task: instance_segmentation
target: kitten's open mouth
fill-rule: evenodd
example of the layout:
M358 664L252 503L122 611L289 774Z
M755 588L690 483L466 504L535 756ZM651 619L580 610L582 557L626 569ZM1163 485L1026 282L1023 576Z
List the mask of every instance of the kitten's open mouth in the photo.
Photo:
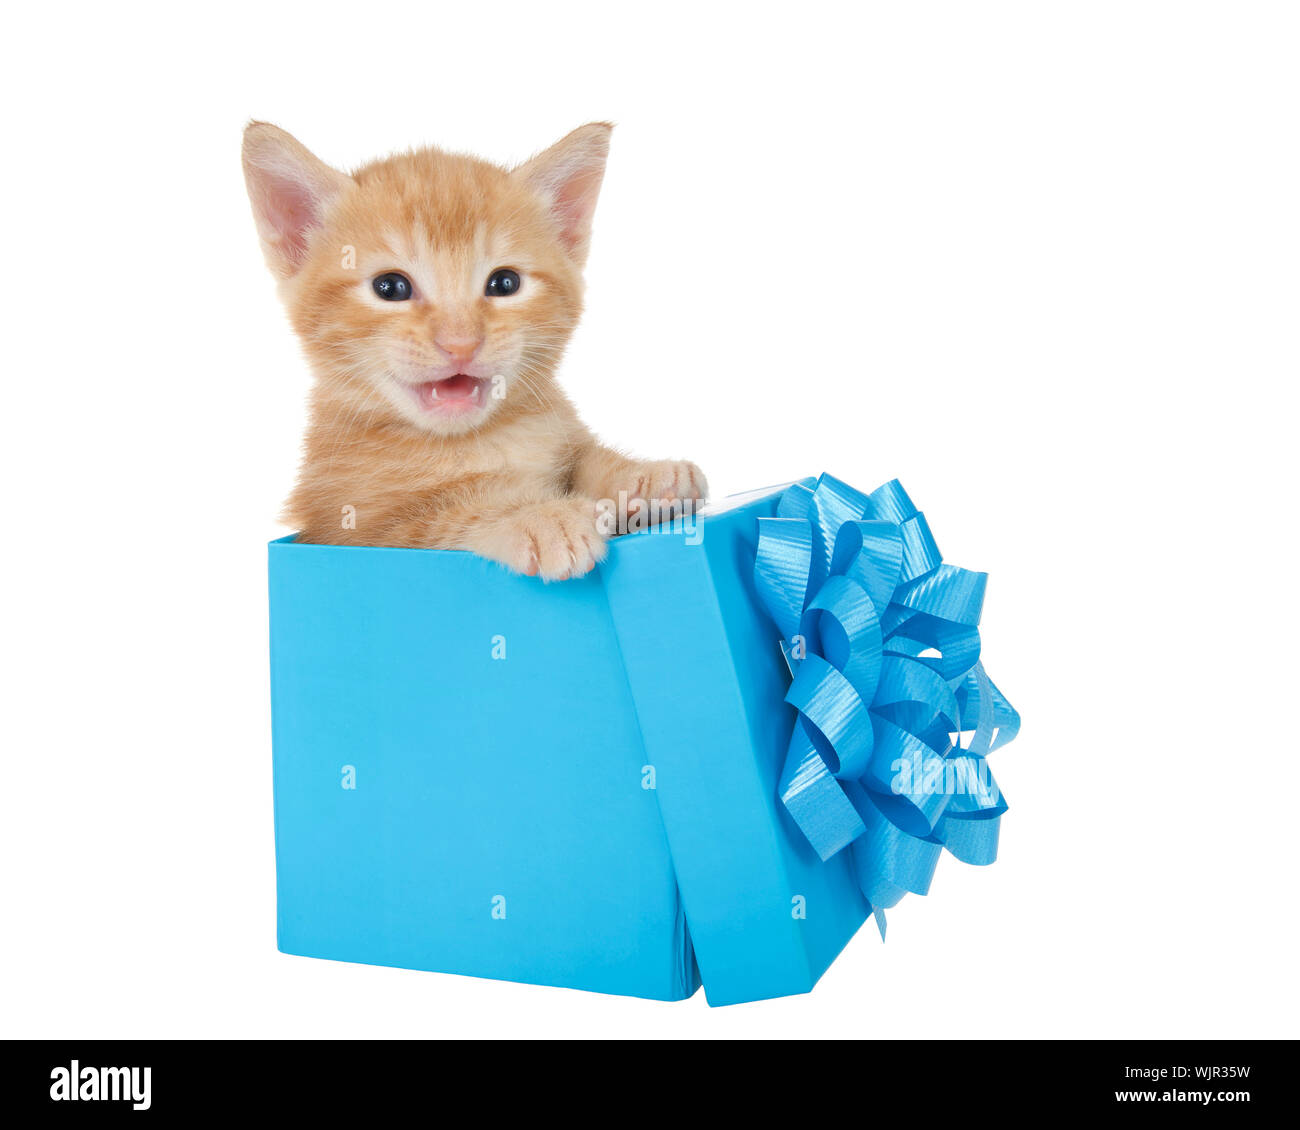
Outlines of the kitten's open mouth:
M489 380L459 373L443 379L418 383L410 386L421 409L426 412L443 416L460 416L479 410L486 406Z

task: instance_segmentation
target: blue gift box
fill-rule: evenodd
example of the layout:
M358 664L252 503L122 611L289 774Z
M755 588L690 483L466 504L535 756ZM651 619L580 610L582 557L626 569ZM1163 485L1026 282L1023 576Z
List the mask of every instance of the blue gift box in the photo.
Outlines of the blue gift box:
M702 981L710 1004L726 1004L809 991L873 909L862 891L925 890L914 857L932 870L945 827L899 851L880 828L903 838L850 781L848 794L870 827L853 851L814 849L820 831L792 819L787 761L798 740L795 710L785 702L792 678L778 630L754 582L761 526L783 506L780 489L737 498L692 520L616 538L600 568L581 580L546 585L464 552L320 546L281 539L270 546L271 663L279 946L286 953L563 986L667 1000L688 998ZM868 498L826 477L825 508L845 495L870 508ZM890 883L861 861L864 847L881 850ZM1000 807L959 815L997 818ZM826 796L824 781L803 797Z
M669 1000L688 998L699 985L668 844L653 790L643 787L644 750L601 576L546 586L467 553L306 545L283 539L270 546L272 709L279 947L285 953L556 985Z

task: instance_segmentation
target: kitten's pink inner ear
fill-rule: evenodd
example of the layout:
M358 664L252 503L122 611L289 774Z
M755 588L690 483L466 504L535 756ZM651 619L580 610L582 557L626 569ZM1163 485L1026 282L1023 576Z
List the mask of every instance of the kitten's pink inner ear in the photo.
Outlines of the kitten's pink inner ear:
M546 201L560 226L560 236L567 250L580 261L585 259L592 221L604 172L611 127L603 123L594 123L580 128L518 168L518 172Z
M266 258L274 273L283 278L293 276L305 261L312 231L321 225L330 202L352 183L351 178L323 163L289 134L267 123L251 123L244 133L243 160L249 194Z
M271 230L270 235L282 255L292 263L299 264L305 259L309 232L320 224L322 203L311 189L300 181L267 170L263 172L261 211L263 220Z
M603 177L603 166L594 170L588 169L580 170L553 189L553 209L561 224L561 237L570 252L579 249L589 236L599 190Z

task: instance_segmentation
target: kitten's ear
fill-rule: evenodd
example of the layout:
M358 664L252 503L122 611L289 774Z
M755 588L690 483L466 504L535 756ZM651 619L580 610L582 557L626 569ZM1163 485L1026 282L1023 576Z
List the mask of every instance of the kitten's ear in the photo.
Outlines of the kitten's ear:
M593 215L604 172L612 127L611 123L590 123L575 130L548 149L530 159L515 170L514 175L525 180L547 203L560 225L562 241L573 258L581 265L586 259Z
M353 182L351 178L323 163L291 135L269 123L251 122L245 130L243 141L243 165L249 196L267 264L277 277L283 279L291 277L305 261L309 234L321 225L328 205Z

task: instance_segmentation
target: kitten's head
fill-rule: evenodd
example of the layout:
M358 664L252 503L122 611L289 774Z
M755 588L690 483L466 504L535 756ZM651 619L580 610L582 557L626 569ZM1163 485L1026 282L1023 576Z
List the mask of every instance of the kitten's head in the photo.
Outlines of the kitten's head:
M479 427L515 396L539 396L577 321L581 307L581 274L612 127L605 123L587 124L512 171L466 156L427 149L391 157L347 175L321 162L294 138L272 125L254 122L245 130L242 161L262 248L299 334L321 380L319 394L347 412L389 411L417 428L448 435Z

